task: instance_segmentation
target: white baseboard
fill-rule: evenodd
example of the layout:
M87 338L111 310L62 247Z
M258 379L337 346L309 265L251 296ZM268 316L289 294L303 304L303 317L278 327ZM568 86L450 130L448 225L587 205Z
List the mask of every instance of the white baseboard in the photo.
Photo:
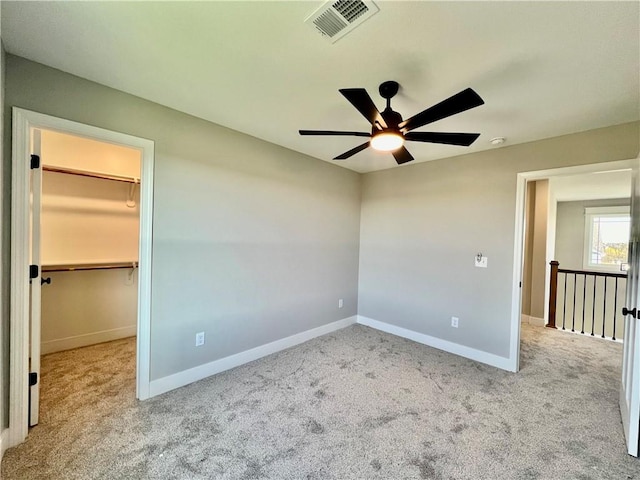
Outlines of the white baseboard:
M123 327L86 334L41 342L41 355L45 354L77 348L129 337L137 335L137 325Z
M150 398L186 385L266 356L297 345L312 339L352 325L356 323L357 317L353 316L309 330L236 354L171 375L150 382Z
M529 324L536 326L545 326L546 324L544 318L529 316Z
M0 461L1 463L5 450L9 447L8 443L9 437L9 429L7 428L0 433Z
M522 314L521 317L521 322L536 326L545 326L546 324L544 318L541 318Z
M513 371L512 361L508 358L493 354L424 334L362 316L358 315L357 323L404 338L457 355L508 371Z

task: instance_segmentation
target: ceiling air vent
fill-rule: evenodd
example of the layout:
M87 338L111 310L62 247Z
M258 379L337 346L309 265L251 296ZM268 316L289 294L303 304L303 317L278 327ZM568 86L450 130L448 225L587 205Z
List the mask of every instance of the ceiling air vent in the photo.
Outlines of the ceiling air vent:
M307 18L305 19L305 23L313 27L318 32L328 41L334 43L379 11L378 7L371 1L366 0L334 0L325 3Z

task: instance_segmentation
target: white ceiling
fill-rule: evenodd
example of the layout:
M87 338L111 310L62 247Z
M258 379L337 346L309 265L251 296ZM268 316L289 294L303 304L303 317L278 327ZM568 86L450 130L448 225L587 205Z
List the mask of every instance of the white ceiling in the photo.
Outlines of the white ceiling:
M566 176L557 176L550 179L555 199L558 201L569 201L609 199L630 198L631 194L631 169L621 169L623 170L607 171Z
M471 148L410 142L407 146L417 163L492 148L490 138L503 135L511 145L640 119L640 2L427 2L377 1L381 11L334 45L326 42L302 21L323 2L2 2L2 40L7 51L327 161L361 143L361 139L345 137L300 137L297 129L368 130L367 122L338 92L338 88L365 87L380 109L385 106L376 89L384 80L397 80L402 89L391 105L407 118L469 86L476 90L487 104L419 129L423 131L481 132L481 136ZM395 167L393 156L366 150L339 164L361 173Z

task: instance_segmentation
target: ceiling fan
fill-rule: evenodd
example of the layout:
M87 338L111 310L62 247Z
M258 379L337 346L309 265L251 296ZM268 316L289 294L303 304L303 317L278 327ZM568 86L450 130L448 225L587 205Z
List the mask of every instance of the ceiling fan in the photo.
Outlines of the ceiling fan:
M371 123L371 133L346 131L310 130L299 130L300 135L344 136L369 137L368 141L354 148L335 157L334 160L344 160L371 146L378 151L390 151L399 165L415 159L404 146L404 141L413 141L446 144L464 146L469 146L479 137L479 133L412 132L413 130L428 124L484 104L482 99L473 89L468 88L425 110L404 121L400 114L391 109L390 100L398 93L399 85L396 81L386 81L379 86L379 93L387 101L385 109L380 113L365 89L361 88L340 89L339 92Z

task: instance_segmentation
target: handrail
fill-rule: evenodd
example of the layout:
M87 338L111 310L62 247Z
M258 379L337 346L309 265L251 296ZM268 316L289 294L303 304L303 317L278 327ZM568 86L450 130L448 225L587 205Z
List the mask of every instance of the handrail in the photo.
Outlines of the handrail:
M76 264L67 264L42 266L42 272L62 272L71 271L94 270L102 270L111 269L128 268L133 269L138 268L138 261L131 261L129 262L116 262L98 263Z
M627 278L628 275L625 273L618 273L595 271L578 270L568 269L562 269L558 268L558 273L565 273L586 275L599 276L611 277L620 278Z

